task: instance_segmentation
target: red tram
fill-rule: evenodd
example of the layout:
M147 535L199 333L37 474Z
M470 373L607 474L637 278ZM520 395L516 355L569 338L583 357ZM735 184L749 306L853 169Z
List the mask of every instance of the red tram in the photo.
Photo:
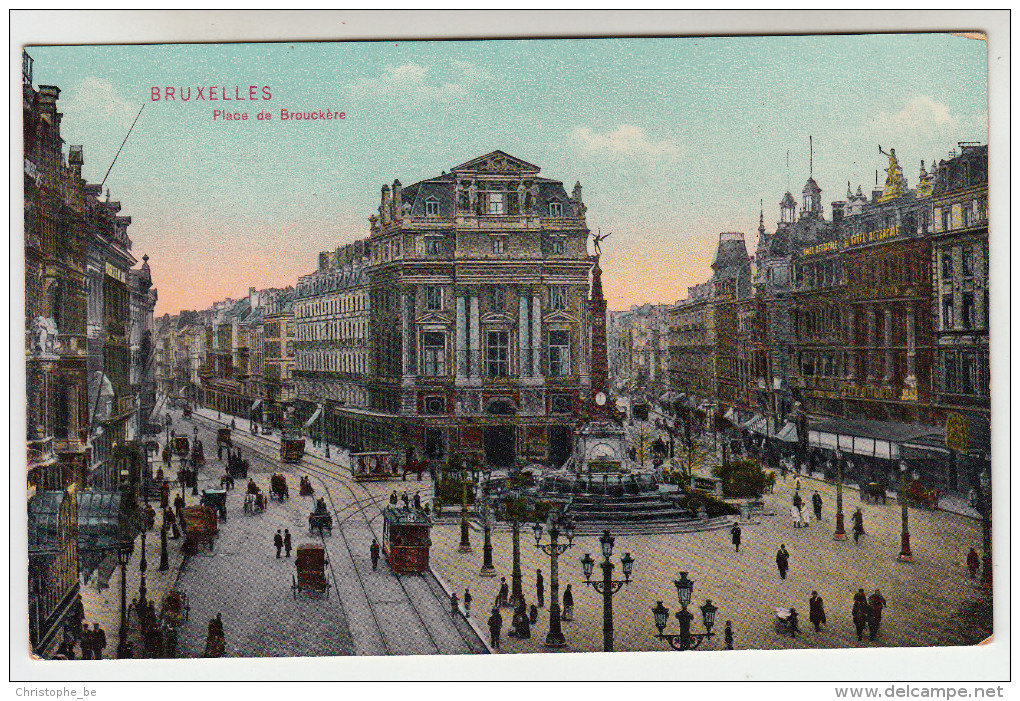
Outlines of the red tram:
M429 569L429 552L431 544L430 534L431 522L423 512L414 510L408 511L389 506L383 512L384 519L383 532L383 550L389 566L394 573L420 573Z

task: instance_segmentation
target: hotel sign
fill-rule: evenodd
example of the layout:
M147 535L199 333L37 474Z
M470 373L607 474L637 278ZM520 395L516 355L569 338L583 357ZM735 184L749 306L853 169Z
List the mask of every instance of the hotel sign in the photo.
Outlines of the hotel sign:
M899 237L901 233L898 225L876 230L854 234L846 238L835 241L820 243L802 250L802 256L811 256L837 252Z

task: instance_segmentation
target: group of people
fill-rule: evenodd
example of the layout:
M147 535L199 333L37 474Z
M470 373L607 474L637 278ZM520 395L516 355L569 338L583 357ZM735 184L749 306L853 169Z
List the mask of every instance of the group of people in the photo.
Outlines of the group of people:
M281 558L281 551L285 551L285 557L289 558L291 556L292 546L292 539L288 528L282 533L279 528L274 536L273 542L276 549L276 558Z
M858 640L862 640L865 627L868 628L870 640L875 641L882 620L883 610L887 604L886 600L877 588L869 598L861 587L855 595L852 610L852 617Z
M539 608L545 606L545 587L543 573L539 568L536 572L535 586L536 602L528 606L523 595L513 600L510 594L510 588L505 577L500 577L500 585L488 622L490 637L490 647L495 650L500 648L503 620L500 610L509 607L514 609L511 621L511 626L506 636L521 639L531 638L531 627L538 623ZM574 600L571 585L568 583L563 593L560 621L573 621ZM465 606L463 615L470 616L470 593L466 588L464 596ZM452 605L456 598L455 593L451 599Z
M429 517L431 509L428 503L423 504L419 492L416 491L413 496L413 499L408 496L407 492L402 493L399 497L396 490L393 490L389 498L389 504L394 507L398 505L398 500L403 503L403 511L411 511L412 507L416 511L420 511Z
M794 528L803 528L808 526L810 521L806 504L800 495L800 490L799 479L791 505L791 519ZM823 503L822 498L816 489L811 498L815 519L820 521L822 518L822 511Z

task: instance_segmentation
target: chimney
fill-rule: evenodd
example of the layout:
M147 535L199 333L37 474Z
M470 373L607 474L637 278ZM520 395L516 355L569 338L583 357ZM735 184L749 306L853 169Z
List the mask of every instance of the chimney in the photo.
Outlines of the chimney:
M831 202L832 210L832 219L833 223L838 223L842 221L844 214L844 210L846 203L842 201Z
M81 172L84 160L83 157L83 146L79 145L71 145L69 148L68 162L75 176L75 177L81 178Z
M390 219L390 189L388 185L384 184L381 191L380 218L380 224L384 226L387 224Z
M883 188L875 188L872 192L872 202L877 202L883 194Z
M392 188L392 215L393 219L398 220L402 217L402 185L399 179L395 179Z

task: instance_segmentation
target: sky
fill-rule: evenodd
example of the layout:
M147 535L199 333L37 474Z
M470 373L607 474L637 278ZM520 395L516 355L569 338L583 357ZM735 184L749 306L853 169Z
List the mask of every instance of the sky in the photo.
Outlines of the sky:
M959 141L988 142L986 42L944 34L759 37L82 46L27 47L34 60L34 84L59 86L64 143L84 145L86 179L100 183L139 111L141 115L105 183L128 217L135 258L147 254L159 295L157 315L207 307L217 300L245 295L249 287L285 287L316 268L317 253L368 236L368 218L378 207L380 186L399 178L406 186L498 149L540 166L542 176L584 186L588 228L614 234L603 245L603 281L610 310L683 299L688 287L707 279L719 232L742 231L753 255L762 200L767 228L774 228L782 195L789 189L797 200L810 171L809 136L813 142L813 172L829 217L829 202L845 199L847 182L868 192L889 161L877 150L895 148L909 185L916 186L920 163L945 158ZM209 102L210 85L231 95L268 85L271 100ZM279 120L280 110L345 112L345 119L308 122ZM152 87L191 87L192 101L152 101ZM248 114L247 121L213 120L214 109Z

